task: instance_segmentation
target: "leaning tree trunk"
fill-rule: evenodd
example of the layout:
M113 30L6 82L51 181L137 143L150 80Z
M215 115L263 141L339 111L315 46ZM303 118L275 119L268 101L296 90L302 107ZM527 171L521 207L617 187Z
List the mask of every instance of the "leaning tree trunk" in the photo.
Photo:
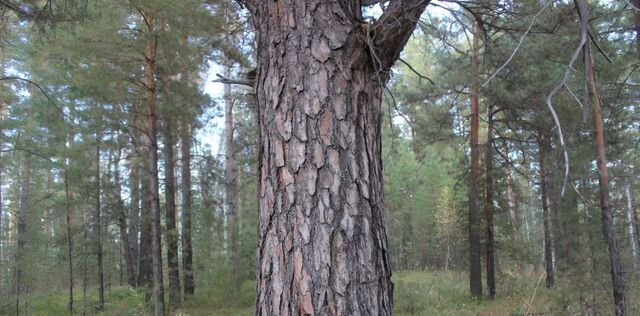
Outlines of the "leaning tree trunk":
M173 125L172 119L167 117L165 123L164 133L165 193L165 220L166 232L165 236L167 248L167 262L169 282L169 308L176 308L180 302L180 283L178 249L178 233L176 225L175 177Z
M613 222L613 211L610 199L609 190L609 179L605 149L604 130L600 99L598 93L596 82L593 57L590 50L590 43L586 43L584 49L585 61L587 62L586 69L586 76L591 104L595 135L595 146L597 161L601 215L601 219L603 234L608 246L614 303L614 311L616 315L626 315L624 270L620 254L617 243L617 237ZM578 0L579 9L582 20L582 32L588 32L588 23L590 15L588 2L585 0Z
M546 285L549 289L554 286L553 248L550 223L550 201L548 189L548 172L545 157L549 149L549 141L546 137L543 130L539 130L538 133L538 146L539 162L540 184L543 210L542 214L543 218L544 238L544 252L546 275Z
M193 258L191 232L191 213L192 203L191 180L191 127L187 119L184 119L181 127L181 153L182 165L181 169L182 187L182 234L181 234L183 266L184 290L185 299L194 294L195 287L193 271L192 267L193 263Z
M479 120L478 69L479 65L478 58L478 49L481 26L479 20L475 26L472 44L471 71L471 128L470 132L471 144L470 170L469 183L469 203L468 222L469 244L470 266L470 291L473 297L482 297L481 256L480 231L478 179L479 163Z
M258 237L259 241L258 258L256 315L391 315L392 287L383 216L381 149L381 98L389 69L406 43L428 1L406 0L392 1L378 21L370 24L361 23L359 1L273 1L253 0L248 2L256 26L258 47L258 74L255 85L259 114L261 140Z

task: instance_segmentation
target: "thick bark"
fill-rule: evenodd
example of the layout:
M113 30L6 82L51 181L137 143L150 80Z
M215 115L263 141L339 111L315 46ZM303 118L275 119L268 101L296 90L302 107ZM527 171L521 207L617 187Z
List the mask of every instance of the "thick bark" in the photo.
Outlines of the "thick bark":
M625 194L627 202L627 209L626 213L627 221L627 226L632 253L632 261L633 269L636 270L638 269L638 248L636 242L636 234L633 215L633 200L629 182L626 179L625 184Z
M230 283L234 289L238 287L238 240L237 205L237 180L235 168L235 148L233 139L234 135L233 108L234 98L231 91L231 85L226 84L224 88L225 114L225 194L227 217L227 221L229 229L230 249L230 268L229 275ZM230 66L225 66L225 77L229 78L231 75Z
M27 244L28 224L30 208L29 202L30 188L30 179L31 167L29 154L24 156L24 160L22 166L22 180L19 197L19 213L17 217L17 243L18 247L16 251L15 284L15 301L16 315L19 315L20 305L20 296L23 290L26 292L26 286L22 281L23 271L22 267L24 266L23 258Z
M605 149L604 130L600 99L598 93L596 82L593 56L592 56L589 42L584 47L585 60L587 61L586 76L591 104L595 135L595 148L597 160L602 229L608 248L614 300L614 311L616 315L626 315L625 293L624 270L617 243L616 231L613 224L613 210L611 204L609 192L609 179ZM585 0L578 0L578 3L583 25L583 31L587 28L590 15L589 10L589 3Z
M361 10L355 1L269 1L255 0L249 2L257 31L258 49L258 73L256 89L261 137L258 271L256 315L391 315L392 287L383 216L380 122L382 92L389 68L400 53L428 1L395 1L374 25L363 25L357 19ZM372 47L367 46L367 39L376 38Z
M486 273L487 287L491 299L495 299L496 290L495 271L494 224L494 217L493 196L494 194L493 185L493 108L490 104L487 113L487 139L485 157L485 209L486 231L486 240L485 244L486 258Z
M182 186L182 236L181 234L182 249L184 288L185 299L193 295L195 290L194 277L192 268L193 262L193 258L191 234L191 216L192 202L191 179L191 127L186 118L182 121L181 138L181 150L182 166L181 170Z
M164 303L164 288L163 283L160 217L159 192L158 163L158 146L157 135L158 113L156 101L156 93L155 62L157 39L154 35L154 14L150 12L142 12L146 26L147 43L145 51L144 80L146 91L146 95L147 115L145 119L145 132L143 135L143 145L147 150L147 169L149 180L149 192L151 220L151 249L153 280L153 297L155 316L162 316L165 314Z
M101 170L100 166L101 150L100 145L101 141L101 137L100 133L96 133L96 162L95 160L96 174L95 208L95 225L97 244L96 255L97 253L98 275L98 291L99 297L98 308L103 310L104 304L104 273L103 252L102 229L102 224L101 220L102 216L101 211L102 206L101 203Z
M553 253L553 246L550 223L550 201L548 189L548 167L545 158L546 155L549 151L549 142L543 130L538 130L538 136L540 183L543 211L542 215L543 217L544 239L544 254L546 274L546 285L549 289L554 286L554 276Z
M479 206L478 178L479 164L479 120L478 71L479 64L478 60L479 40L481 27L478 21L475 26L472 44L471 71L471 128L470 132L471 144L470 170L469 183L469 202L468 225L469 240L470 270L470 291L472 296L477 297L482 297L481 256Z
M169 283L169 307L173 308L177 307L181 300L180 289L180 282L178 250L178 233L176 225L175 177L173 125L172 119L166 117L164 132L165 194L165 221L166 231L165 236L167 248L167 260Z

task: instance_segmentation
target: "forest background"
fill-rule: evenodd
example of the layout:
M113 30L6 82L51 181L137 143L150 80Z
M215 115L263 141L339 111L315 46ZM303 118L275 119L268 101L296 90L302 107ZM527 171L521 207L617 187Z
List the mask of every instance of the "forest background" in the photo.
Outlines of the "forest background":
M120 0L4 1L0 1L2 72L0 100L0 314L33 315L158 313L159 309L186 315L253 314L256 302L256 249L260 250L258 163L261 154L258 113L254 91L256 48L250 13L237 1ZM394 274L394 312L401 315L466 314L621 314L615 306L623 296L627 315L640 314L639 232L640 158L640 76L640 6L637 1L461 1L431 1L391 71L382 95L381 122L384 210L389 263ZM363 2L363 25L378 18L391 4ZM605 155L606 185L600 163Z

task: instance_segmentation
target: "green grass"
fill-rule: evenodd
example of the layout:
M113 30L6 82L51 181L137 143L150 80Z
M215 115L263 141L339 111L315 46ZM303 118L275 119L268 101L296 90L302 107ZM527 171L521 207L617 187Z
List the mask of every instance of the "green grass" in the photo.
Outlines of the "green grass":
M406 271L395 274L393 278L395 284L394 303L394 315L505 315L535 313L551 314L549 307L549 298L543 284L535 288L536 280L526 280L527 286L512 289L504 294L498 294L494 300L476 300L469 295L467 275L449 272L438 272Z
M148 311L145 307L144 292L140 289L133 289L121 287L111 288L110 294L106 289L105 294L105 306L101 311L98 307L98 296L95 290L87 292L86 305L83 300L81 292L76 292L74 299L74 308L75 314L82 315L83 311L87 315L100 315L109 316L128 315L132 316L143 315L147 315ZM67 305L68 299L67 293L63 292L61 293L53 293L34 295L28 300L29 315L39 316L60 315L68 315ZM24 308L21 309L24 314Z
M411 315L471 315L475 316L506 315L586 315L590 300L592 293L583 291L593 286L582 282L570 283L559 282L554 289L547 289L539 276L518 277L501 275L498 280L497 297L493 300L486 299L478 300L471 298L468 292L468 282L467 275L463 273L436 271L404 271L394 273L394 315L404 316ZM253 282L245 282L242 286L234 291L226 286L211 287L199 286L196 295L181 305L179 309L174 310L168 315L191 316L217 316L252 315L255 291ZM107 301L104 310L97 310L98 299L94 288L87 299L86 315L149 315L151 308L145 308L143 291L124 288L112 288L110 296L107 291ZM68 315L66 308L67 300L66 292L43 295L34 295L29 300L30 315ZM640 315L640 289L630 284L627 299L630 315ZM607 290L603 286L596 298L598 302L596 306L599 315L610 315L611 305ZM82 315L83 305L81 293L76 293L76 313ZM1 315L7 311L0 311Z

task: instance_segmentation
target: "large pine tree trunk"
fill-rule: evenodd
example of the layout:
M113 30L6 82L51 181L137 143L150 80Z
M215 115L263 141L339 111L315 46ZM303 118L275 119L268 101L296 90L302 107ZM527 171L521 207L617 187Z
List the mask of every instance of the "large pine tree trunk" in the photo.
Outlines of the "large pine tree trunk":
M226 84L224 90L225 112L225 194L226 208L228 219L227 223L229 228L230 252L230 266L229 277L232 288L238 287L238 233L237 210L237 179L235 169L235 148L233 139L234 135L233 108L234 98L231 91L231 84ZM229 66L225 66L225 77L230 77L231 72Z
M549 141L546 137L543 130L538 130L538 145L540 181L541 194L543 210L542 215L543 219L544 237L544 254L546 274L546 285L549 289L554 286L553 247L550 223L550 201L548 189L548 167L545 158L550 146Z
M380 124L382 91L388 71L404 46L428 1L393 1L377 22L366 26L358 21L360 13L359 1L285 1L248 1L257 31L258 50L258 73L255 89L257 97L261 137L258 271L256 315L391 315L392 287L383 215Z
M175 179L173 124L172 119L166 117L164 132L165 194L165 222L166 230L165 237L167 248L167 254L169 285L169 302L170 308L176 308L180 302L180 283L178 249L178 233L176 225Z
M602 231L608 247L614 304L614 311L616 315L626 315L624 270L617 242L616 232L613 221L613 211L610 199L609 188L609 179L605 149L604 129L600 98L598 92L596 82L593 57L590 48L590 43L586 43L584 47L584 52L586 64L586 78L588 87L593 119L595 135L595 146L599 184ZM590 11L587 0L578 0L578 4L582 21L582 31L587 33L589 25Z
M479 167L479 118L478 73L479 64L478 60L479 40L481 27L478 20L475 26L472 44L471 71L471 128L470 132L471 144L470 170L469 181L469 202L468 225L469 240L470 270L470 291L473 297L482 297L481 257L479 205L478 179Z
M185 299L194 294L195 289L193 269L193 258L191 234L191 213L192 203L191 180L191 127L187 119L184 119L182 123L181 136L181 152L182 166L181 170L182 186L182 233L181 237L182 245L182 249L184 288Z

